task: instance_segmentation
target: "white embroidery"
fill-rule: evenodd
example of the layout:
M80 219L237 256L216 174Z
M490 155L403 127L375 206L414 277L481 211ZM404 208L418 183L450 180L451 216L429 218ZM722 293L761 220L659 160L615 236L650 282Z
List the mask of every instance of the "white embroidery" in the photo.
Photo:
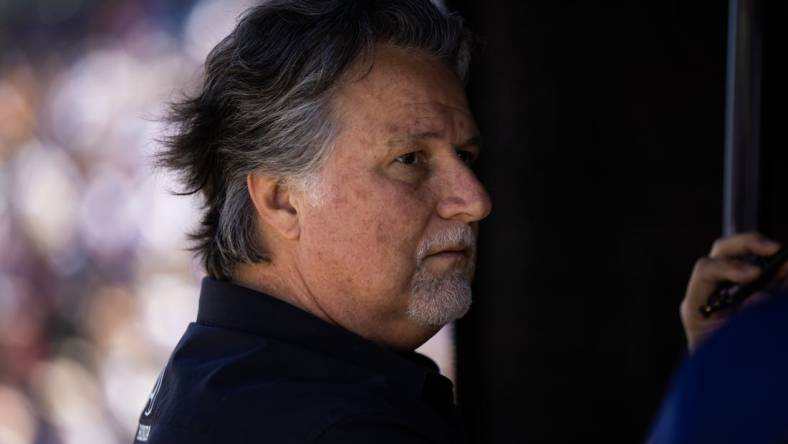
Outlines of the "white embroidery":
M140 424L137 433L136 440L142 442L147 442L148 440L151 426L149 425L144 425Z
M158 393L161 387L164 374L166 367L161 372L158 377L155 385L149 397L148 405L144 412L144 416L149 416L152 412L155 400Z

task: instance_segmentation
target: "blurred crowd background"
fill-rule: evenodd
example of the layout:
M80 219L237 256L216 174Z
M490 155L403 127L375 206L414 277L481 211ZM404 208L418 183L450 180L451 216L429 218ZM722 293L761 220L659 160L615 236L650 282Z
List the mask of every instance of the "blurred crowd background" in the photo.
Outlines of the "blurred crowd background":
M170 174L151 167L151 155L168 129L161 121L167 105L198 84L201 65L210 49L231 30L238 16L254 0L111 0L0 0L0 444L107 444L131 442L137 420L158 373L188 323L195 318L202 270L187 249L186 234L196 219L199 201L174 195L178 185ZM421 349L438 361L444 373L454 379L451 331L447 328Z

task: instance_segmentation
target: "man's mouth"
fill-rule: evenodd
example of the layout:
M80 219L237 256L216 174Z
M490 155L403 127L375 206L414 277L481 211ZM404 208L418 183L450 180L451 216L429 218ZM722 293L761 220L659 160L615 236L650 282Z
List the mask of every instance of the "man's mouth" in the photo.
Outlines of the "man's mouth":
M468 256L468 249L460 247L452 248L445 249L429 255L425 258L439 259L446 260L453 260L466 259Z

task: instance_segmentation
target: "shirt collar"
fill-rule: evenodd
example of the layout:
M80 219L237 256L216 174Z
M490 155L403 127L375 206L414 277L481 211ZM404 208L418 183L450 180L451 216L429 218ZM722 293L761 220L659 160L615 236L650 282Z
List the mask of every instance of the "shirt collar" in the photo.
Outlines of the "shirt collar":
M281 300L260 292L228 282L206 277L202 282L197 322L206 325L227 328L256 334L332 355L337 358L384 374L413 399L434 398L436 390L446 393L447 384L451 394L451 383L438 373L438 368L429 358L414 352L403 353L388 349L342 328L331 324L311 314Z

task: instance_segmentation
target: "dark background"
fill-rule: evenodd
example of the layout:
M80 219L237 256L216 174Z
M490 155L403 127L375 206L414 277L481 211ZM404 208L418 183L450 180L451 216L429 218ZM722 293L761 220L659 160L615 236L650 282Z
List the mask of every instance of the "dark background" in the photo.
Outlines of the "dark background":
M482 225L474 308L458 327L458 397L471 434L477 443L572 442L597 438L607 442L641 442L672 373L686 349L677 310L694 262L721 233L727 5L703 6L689 2L631 2L615 7L594 2L544 2L498 1L493 8L486 2L454 0L451 4L466 18L483 43L473 63L469 97L485 139L485 151L478 171L493 198L494 212Z
M763 46L764 54L763 62L761 131L763 155L761 173L761 207L761 225L763 230L788 243L788 205L785 205L785 174L788 163L788 154L785 131L788 114L785 107L788 102L788 66L785 62L785 56L788 52L788 33L785 28L788 21L788 2L782 1L765 2L763 18L764 38Z
M545 2L497 1L494 8L485 2L456 0L450 4L465 17L482 42L472 67L469 96L485 139L484 154L478 172L491 194L495 210L482 224L474 309L458 325L458 398L474 443L566 442L643 442L671 376L686 351L678 310L695 259L706 254L722 230L723 153L728 5L672 1L645 1L616 6L594 2ZM769 234L785 233L785 211L779 201L781 171L786 164L781 124L784 120L785 70L778 71L786 33L777 29L786 16L783 5L779 16L771 6L764 59L764 154L762 227Z

